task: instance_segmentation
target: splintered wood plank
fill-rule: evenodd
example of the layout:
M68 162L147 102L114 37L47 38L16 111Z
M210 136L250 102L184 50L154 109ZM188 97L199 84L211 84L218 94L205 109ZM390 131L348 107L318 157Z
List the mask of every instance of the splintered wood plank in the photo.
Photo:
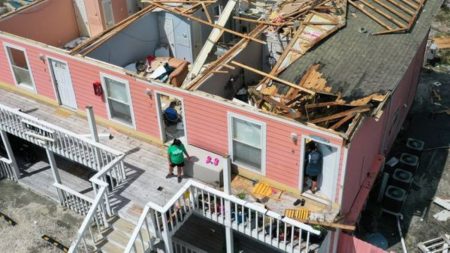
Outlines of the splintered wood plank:
M241 63L235 61L231 61L231 63L237 66L263 76L273 80L289 86L293 88L301 90L312 95L316 94L315 93L315 92L305 88L299 86L295 84L279 78L275 76L256 69Z
M362 106L353 109L347 110L342 112L327 116L319 118L314 119L309 121L309 122L314 124L323 122L340 118L344 117L350 114L366 112L370 110L370 107L368 106Z
M330 127L330 129L335 130L342 126L345 123L349 121L356 116L356 113L352 113L348 115L343 118Z
M330 106L346 105L343 103L345 102L336 101L332 101L330 102L324 102L320 103L310 104L305 105L305 108L309 109L325 107Z

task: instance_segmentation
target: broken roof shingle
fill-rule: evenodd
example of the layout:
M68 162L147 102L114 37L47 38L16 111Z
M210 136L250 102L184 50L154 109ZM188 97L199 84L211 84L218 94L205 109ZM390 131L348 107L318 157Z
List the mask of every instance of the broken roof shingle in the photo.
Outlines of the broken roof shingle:
M362 13L350 6L346 26L328 39L324 41L288 67L279 77L285 80L298 83L300 78L313 63L321 63L321 70L331 87L333 92L340 92L344 98L355 99L381 92L383 93L389 90L394 90L402 78L418 49L428 33L432 19L444 0L436 1L427 1L415 25L409 33L381 35L376 36L369 34L379 31L379 25ZM360 28L366 29L368 33L361 33Z

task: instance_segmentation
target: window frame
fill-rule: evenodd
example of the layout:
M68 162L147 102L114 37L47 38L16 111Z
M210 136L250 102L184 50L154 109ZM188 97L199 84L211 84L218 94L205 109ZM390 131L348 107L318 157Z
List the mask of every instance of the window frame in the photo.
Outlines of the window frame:
M229 112L228 115L228 148L230 156L232 163L238 165L243 168L262 175L266 175L266 123L261 121L244 116L235 113ZM234 156L234 152L233 145L234 141L233 134L234 129L233 128L233 119L237 119L245 121L260 126L261 134L260 138L261 148L260 146L261 152L261 164L260 168L257 168L245 163L239 161L235 161ZM245 143L239 142L252 147L258 148Z
M36 85L35 82L31 66L28 57L27 53L26 48L12 44L4 42L3 45L8 62L9 68L16 86L37 93ZM12 61L10 53L8 49L9 48L14 49L23 52L26 62L30 76L31 82L32 82L31 87L26 85L20 84L18 82L13 69Z
M100 74L101 80L101 84L104 92L103 93L104 98L106 103L107 111L109 120L110 120L128 127L132 127L132 128L136 129L134 110L131 96L131 92L129 88L129 81L118 77L103 73ZM121 101L118 101L109 97L108 94L108 88L106 83L105 78L107 78L117 82L119 82L125 85L125 89L127 90L127 97L129 101L128 107L129 106L130 108L131 124L116 118L112 118L111 110L110 107L109 100L112 100L119 103L126 104Z

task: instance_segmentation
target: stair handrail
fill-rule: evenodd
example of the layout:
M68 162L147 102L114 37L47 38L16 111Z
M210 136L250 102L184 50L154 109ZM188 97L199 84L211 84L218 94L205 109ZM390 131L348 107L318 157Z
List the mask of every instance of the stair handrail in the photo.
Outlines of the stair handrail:
M94 184L101 186L97 193L95 197L94 201L90 209L78 231L76 239L72 243L69 249L69 253L73 253L77 252L78 247L84 238L86 233L89 229L89 227L95 215L97 215L97 209L102 202L104 197L107 203L107 189L109 184L100 179L103 176L110 170L124 159L125 155L123 153L117 157L106 165L99 171L93 176L89 180ZM95 185L93 185L95 192Z
M315 229L311 226L303 223L299 221L283 216L278 213L269 210L259 205L257 205L251 202L245 201L233 195L229 195L223 192L205 184L197 181L193 179L189 179L177 193L163 206L161 206L154 202L150 201L146 204L137 224L123 253L130 253L134 246L136 240L150 210L154 210L161 213L165 213L170 210L179 198L188 190L192 187L195 187L210 193L217 195L222 198L231 202L235 202L246 207L280 220L286 223L297 227L303 230L307 231L316 235L320 235L322 233L320 231Z

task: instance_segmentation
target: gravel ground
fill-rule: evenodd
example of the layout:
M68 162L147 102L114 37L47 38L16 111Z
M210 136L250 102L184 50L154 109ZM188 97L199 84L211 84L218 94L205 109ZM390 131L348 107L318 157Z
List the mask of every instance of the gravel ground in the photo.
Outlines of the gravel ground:
M51 200L36 194L31 191L24 188L18 184L4 180L0 180L0 211L8 216L18 223L16 226L11 226L2 218L0 218L0 236L1 240L0 247L0 252L15 252L19 253L32 252L64 252L57 248L42 239L41 236L45 234L53 238L69 247L72 240L74 238L83 218L77 214L69 210L62 207L57 203Z

